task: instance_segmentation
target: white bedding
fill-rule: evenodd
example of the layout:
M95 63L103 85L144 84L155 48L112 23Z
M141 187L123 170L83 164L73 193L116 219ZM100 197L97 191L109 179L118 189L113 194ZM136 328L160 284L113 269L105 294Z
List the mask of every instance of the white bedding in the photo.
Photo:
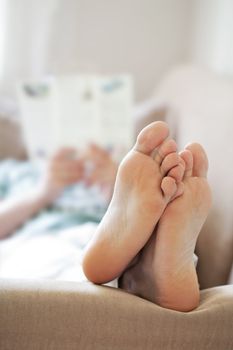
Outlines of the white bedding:
M26 233L13 236L0 242L0 278L49 278L59 280L64 280L81 281L86 280L82 270L81 263L83 248L92 236L97 225L93 223L88 223L76 227L63 230L56 233L44 232L32 237L28 237Z

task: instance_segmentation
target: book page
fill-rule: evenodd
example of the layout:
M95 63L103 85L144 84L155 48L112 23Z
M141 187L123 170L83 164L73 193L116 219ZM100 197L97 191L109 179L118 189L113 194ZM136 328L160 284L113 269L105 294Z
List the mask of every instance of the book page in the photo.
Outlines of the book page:
M52 117L52 123L54 127L55 139L55 143L54 148L58 148L65 145L77 148L82 148L92 141L98 139L99 132L98 127L99 127L98 120L98 110L96 97L94 94L93 83L93 79L89 79L86 77L76 76L78 77L69 77L59 78L55 80L54 89L54 111Z
M99 108L100 139L99 144L104 147L111 148L116 152L126 153L133 144L133 132L132 109L133 100L132 91L132 79L128 76L117 76L119 77L100 78L96 80L96 91Z
M88 76L76 75L78 76L56 77L46 82L21 84L19 94L23 127L29 152L32 157L37 157L41 152L47 156L62 147L69 146L81 149L85 147L90 143L95 143L107 149L112 150L119 156L123 155L131 146L133 142L132 107L133 102L132 83L132 79L126 75L113 77L93 76Z
M51 153L53 144L52 138L53 132L53 128L51 116L53 113L53 104L51 82L49 81L42 82L30 82L20 83L17 87L19 101L21 114L21 122L23 134L29 156L34 159L46 157L47 155Z

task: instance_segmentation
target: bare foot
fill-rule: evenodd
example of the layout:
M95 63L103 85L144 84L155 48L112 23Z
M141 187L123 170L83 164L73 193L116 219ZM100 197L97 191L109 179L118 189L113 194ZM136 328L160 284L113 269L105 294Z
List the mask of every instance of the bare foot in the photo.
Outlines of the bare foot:
M202 147L198 144L191 144L180 154L186 165L186 169L183 182L184 186L184 191L182 195L169 203L160 220L157 228L144 248L141 252L137 263L126 271L120 279L120 287L130 292L137 295L154 302L164 307L180 311L189 311L198 306L199 300L199 287L193 259L193 255L198 235L207 217L211 204L211 192L208 184L206 178L208 167L208 161L205 153Z
M149 125L141 131L134 147L128 154L122 162L119 168L112 200L106 213L100 224L94 237L86 249L83 260L83 270L88 279L95 283L106 283L118 277L125 269L146 243L153 232L154 228L168 203L175 194L183 176L184 168L180 164L180 158L176 152L176 143L172 140L167 139L169 132L167 124L160 122L156 122ZM167 176L170 170L172 176Z

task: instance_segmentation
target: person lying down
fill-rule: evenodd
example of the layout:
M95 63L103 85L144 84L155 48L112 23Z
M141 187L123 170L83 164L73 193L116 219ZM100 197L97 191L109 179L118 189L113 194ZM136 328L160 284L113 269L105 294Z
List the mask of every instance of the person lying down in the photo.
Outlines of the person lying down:
M117 278L119 287L127 291L157 304L163 307L185 312L192 310L199 305L199 288L193 255L199 233L207 217L211 204L211 191L207 181L208 159L202 146L196 143L190 144L181 152L177 154L177 146L175 141L169 137L169 127L163 122L154 122L146 127L140 132L135 145L122 161L118 169L113 195L110 204L93 237L85 249L83 259L83 270L87 278L92 282L98 284L104 284Z

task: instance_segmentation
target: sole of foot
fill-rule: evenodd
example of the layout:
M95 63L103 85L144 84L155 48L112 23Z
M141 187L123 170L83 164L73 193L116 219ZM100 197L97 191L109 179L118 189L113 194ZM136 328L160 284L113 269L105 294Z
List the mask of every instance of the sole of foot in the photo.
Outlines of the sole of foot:
M190 144L180 155L185 163L185 172L183 180L183 194L169 203L160 219L156 229L150 239L140 253L137 263L123 274L120 280L120 287L131 293L135 294L158 304L164 307L180 311L189 311L197 307L199 302L199 287L193 257L196 242L201 229L206 219L211 206L211 191L206 178L208 167L208 160L204 150L200 144Z
M93 238L85 250L83 260L83 269L86 276L92 282L101 284L106 283L118 277L124 270L147 242L164 210L171 199L176 194L184 172L180 157L177 153L177 147L175 141L168 138L169 134L169 130L167 124L162 122L156 122L149 125L141 131L133 148L127 155L121 163L118 170L113 196L108 209L99 226Z

